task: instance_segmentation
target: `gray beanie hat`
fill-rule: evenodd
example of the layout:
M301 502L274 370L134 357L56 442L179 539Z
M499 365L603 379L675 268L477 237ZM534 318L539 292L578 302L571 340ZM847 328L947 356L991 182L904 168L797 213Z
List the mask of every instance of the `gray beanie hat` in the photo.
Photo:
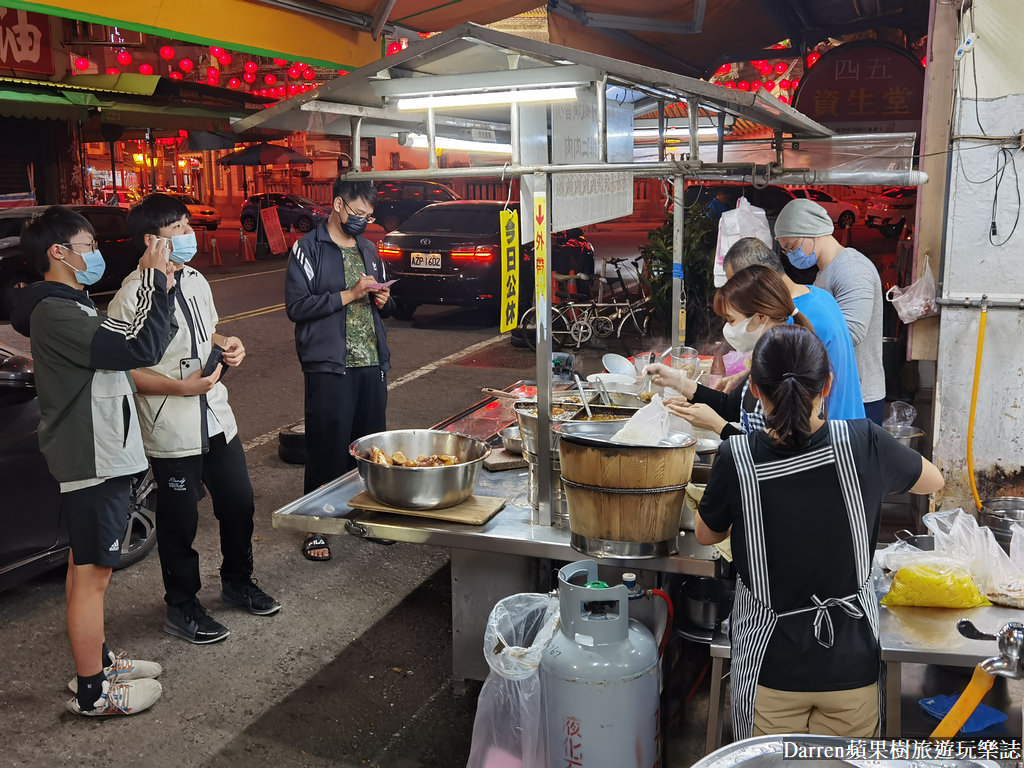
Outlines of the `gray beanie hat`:
M815 237L830 235L834 232L834 225L828 213L823 207L808 199L798 198L788 202L779 215L775 223L774 232L776 238Z

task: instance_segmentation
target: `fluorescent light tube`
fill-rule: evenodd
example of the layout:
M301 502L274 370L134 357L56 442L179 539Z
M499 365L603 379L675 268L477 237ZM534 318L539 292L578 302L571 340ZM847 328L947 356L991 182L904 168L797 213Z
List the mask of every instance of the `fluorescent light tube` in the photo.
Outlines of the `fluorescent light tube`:
M441 149L481 153L511 154L512 149L511 144L503 143L479 142L443 137L437 137L435 143L436 149ZM426 136L421 134L409 134L411 141L410 147L424 149L428 148L428 141Z
M445 94L397 99L397 109L402 111L460 107L505 105L515 103L573 101L577 99L576 87L559 87L553 88L496 91L471 93Z
M659 136L656 128L636 128L633 133L634 138L655 139ZM689 128L667 128L663 135L667 137L689 137ZM718 127L698 127L698 136L718 136Z

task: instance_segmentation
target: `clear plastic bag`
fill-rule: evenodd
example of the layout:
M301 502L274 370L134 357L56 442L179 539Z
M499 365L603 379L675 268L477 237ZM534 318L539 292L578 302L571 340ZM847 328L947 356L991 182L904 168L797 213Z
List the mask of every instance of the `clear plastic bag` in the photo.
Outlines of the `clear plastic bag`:
M540 768L546 765L539 666L542 653L558 628L559 610L557 596L525 593L513 595L498 602L490 614L484 633L484 655L491 670L479 694L467 768Z
M910 606L956 608L967 608L991 605L990 601L983 596L965 568L953 566L931 553L920 553L928 556L919 560L916 564L903 566L896 571L891 588L880 604L887 606Z
M726 281L723 263L724 257L733 244L745 237L756 237L766 244L770 249L773 245L773 238L764 210L751 204L745 197L739 197L735 209L724 212L719 221L717 248L714 265L714 283L717 288L723 286Z
M917 417L917 412L915 408L908 403L900 401L895 401L890 404L889 413L884 420L882 426L891 432L897 432L901 429L912 426Z
M691 424L684 419L673 414L666 408L660 395L655 394L650 403L638 410L613 437L613 441L638 445L654 446L674 432L695 433Z
M922 318L937 315L939 311L939 306L936 301L936 284L930 268L926 265L924 274L905 289L894 286L886 293L886 297L893 305L902 321L908 324Z

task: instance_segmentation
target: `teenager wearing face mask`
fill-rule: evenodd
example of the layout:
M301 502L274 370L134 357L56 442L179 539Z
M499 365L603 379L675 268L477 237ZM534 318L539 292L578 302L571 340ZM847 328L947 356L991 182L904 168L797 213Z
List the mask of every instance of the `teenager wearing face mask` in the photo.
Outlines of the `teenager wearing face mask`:
M223 641L231 632L208 613L197 597L201 586L198 554L193 546L198 524L198 504L203 484L209 492L218 523L222 560L220 571L222 604L265 617L277 613L281 606L253 580L254 496L238 431L225 386L220 381L225 366L238 367L245 357L245 348L237 337L225 337L216 332L218 317L209 282L189 264L197 250L195 234L190 225L187 208L175 197L152 193L130 211L127 224L134 243L141 249L160 242L167 246L177 281L175 316L179 327L159 363L133 372L145 446L157 485L157 541L167 605L163 631L197 645ZM139 274L128 275L107 309L111 316L130 322L145 307L138 294ZM218 353L224 363L215 364Z
M356 467L348 450L350 443L360 437L386 429L387 384L386 375L390 368L390 356L383 319L395 308L388 287L381 285L389 280L374 243L362 236L372 217L377 195L371 182L346 182L339 177L334 184L331 216L294 244L290 257L285 286L287 315L295 324L296 351L305 377L305 438L307 458L305 466L304 493L308 493ZM325 537L308 533L301 549L306 559L326 561L332 556Z
M791 322L813 331L811 324L795 307L787 289L779 277L767 268L757 266L741 270L716 292L714 303L715 312L726 320L723 330L724 339L738 352L750 354L761 335L769 328ZM711 430L724 439L732 435L752 432L764 427L763 409L750 390L748 378L728 393L717 391L688 379L684 372L661 364L653 364L645 367L645 372L653 373L653 384L671 387L683 395L665 400L666 407L698 428ZM738 422L742 428L737 428L732 422Z
M878 270L867 257L855 249L843 246L833 237L834 226L826 210L809 199L799 198L788 203L779 215L775 225L775 236L791 264L800 271L816 266L819 270L813 284L833 294L845 318L853 344L866 417L881 425L884 416L885 379L882 361L882 290Z

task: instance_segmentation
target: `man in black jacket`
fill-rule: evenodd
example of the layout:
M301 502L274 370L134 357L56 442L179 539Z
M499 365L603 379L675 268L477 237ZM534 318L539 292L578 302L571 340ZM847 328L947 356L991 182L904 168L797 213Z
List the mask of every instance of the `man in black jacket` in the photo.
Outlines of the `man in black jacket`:
M289 318L295 323L296 350L305 376L305 435L307 456L304 485L305 494L351 470L355 465L347 450L350 443L359 437L386 429L387 372L390 368L390 356L382 317L388 316L394 307L382 261L374 244L362 235L372 218L377 195L371 182L350 182L339 179L334 183L332 212L327 221L295 243L289 261L286 280L286 305ZM308 560L329 560L330 550L321 535L309 534L302 548Z

